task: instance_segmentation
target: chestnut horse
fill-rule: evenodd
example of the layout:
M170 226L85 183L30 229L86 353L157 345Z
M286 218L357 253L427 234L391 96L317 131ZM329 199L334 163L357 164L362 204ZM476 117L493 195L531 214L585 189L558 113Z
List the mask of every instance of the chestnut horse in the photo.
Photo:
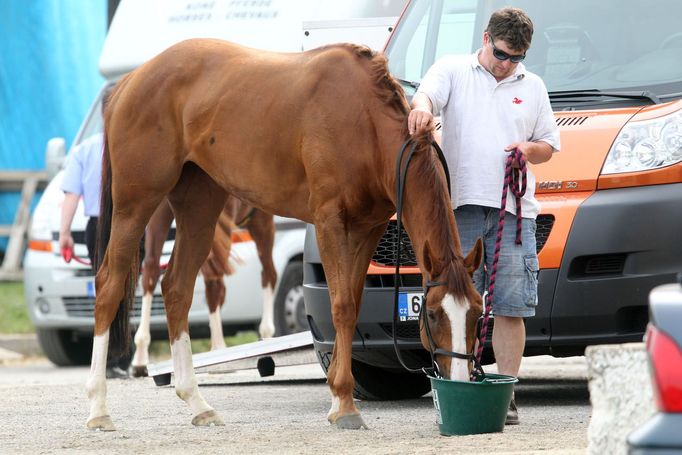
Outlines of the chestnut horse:
M351 348L367 269L374 250L396 208L396 160L403 143L409 138L406 122L410 107L398 82L389 75L386 59L365 47L343 44L288 54L256 50L213 39L193 39L176 44L123 78L116 87L105 115L106 146L104 151L100 240L109 244L96 278L97 289L93 357L87 388L90 401L89 428L114 429L106 404L105 368L110 329L113 343L126 341L125 311L135 285L137 247L147 222L166 196L176 216L176 241L162 287L167 313L177 395L189 404L195 425L221 425L221 416L201 397L193 369L187 319L195 277L209 251L217 219L229 193L265 211L314 223L329 290L336 336L332 359L327 373L332 402L327 418L340 429L366 427L352 398ZM443 169L428 134L415 138L417 147L408 170L403 203L403 219L425 281L437 284L428 288L426 310L435 346L448 350L472 352L482 303L470 277L481 261L481 242L463 258ZM436 354L436 361L445 377L468 378L469 361Z
M277 273L272 259L275 231L273 216L246 204L233 196L228 196L227 200L218 220L210 252L200 269L204 280L206 301L209 311L209 322L211 345L212 350L226 347L223 334L221 308L225 301L226 291L223 276L232 274L232 269L229 264L232 244L232 234L237 229L246 228L255 244L262 267L261 278L263 293L263 306L259 332L261 339L273 337L275 333L274 318L274 290L277 278ZM135 352L132 362L132 372L134 377L144 377L148 375L147 368L149 361L149 346L151 341L150 320L153 294L160 276L161 269L160 262L163 245L167 237L174 216L168 200L164 200L153 214L145 230L145 257L143 262L142 277L143 296L140 323L134 336Z

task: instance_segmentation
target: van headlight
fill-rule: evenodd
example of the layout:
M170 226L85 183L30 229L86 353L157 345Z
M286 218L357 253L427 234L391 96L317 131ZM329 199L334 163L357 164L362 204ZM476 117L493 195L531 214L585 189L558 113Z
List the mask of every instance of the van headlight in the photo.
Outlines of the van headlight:
M617 137L609 152L601 174L613 174L649 170L668 166L682 161L682 111L678 111L672 114L651 120L629 122L623 128Z

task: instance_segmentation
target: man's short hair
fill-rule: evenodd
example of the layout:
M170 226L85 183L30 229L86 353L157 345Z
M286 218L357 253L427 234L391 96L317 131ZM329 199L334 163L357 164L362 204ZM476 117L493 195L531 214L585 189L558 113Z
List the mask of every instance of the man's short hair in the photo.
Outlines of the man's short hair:
M533 23L527 14L523 10L516 8L506 7L497 10L492 13L486 30L492 38L505 41L508 46L513 50L521 52L527 51L531 43L533 32Z

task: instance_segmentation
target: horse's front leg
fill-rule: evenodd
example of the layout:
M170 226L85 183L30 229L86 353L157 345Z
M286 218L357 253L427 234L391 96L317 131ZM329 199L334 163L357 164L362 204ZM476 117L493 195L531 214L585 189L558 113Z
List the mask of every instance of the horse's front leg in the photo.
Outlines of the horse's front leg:
M277 279L277 273L272 258L272 254L274 245L275 229L274 219L273 215L264 212L260 210L255 210L247 226L247 228L253 239L257 249L262 268L261 276L263 295L263 307L261 321L259 327L259 334L262 339L272 338L275 334L274 313L274 290Z
M135 351L131 364L133 377L148 377L148 372L147 366L149 362L149 347L151 342L150 325L151 309L153 298L153 290L149 291L145 290L142 300L141 315L139 325L134 335Z
M147 225L145 232L144 247L145 255L142 268L142 283L143 295L140 322L134 336L135 352L132 362L132 376L137 377L144 377L148 376L147 366L149 362L149 347L151 342L150 325L151 310L154 292L160 276L160 259L164 243L173 220L173 214L168 201L164 198L154 212Z
M344 223L332 224L328 220L316 226L319 248L327 279L330 294L332 315L336 336L332 360L327 373L328 382L332 398L332 404L328 416L329 422L343 429L354 429L367 428L353 399L354 381L351 368L352 341L360 308L364 281L369 261L376 247L378 240L385 230L385 224L378 227L368 229L344 230Z

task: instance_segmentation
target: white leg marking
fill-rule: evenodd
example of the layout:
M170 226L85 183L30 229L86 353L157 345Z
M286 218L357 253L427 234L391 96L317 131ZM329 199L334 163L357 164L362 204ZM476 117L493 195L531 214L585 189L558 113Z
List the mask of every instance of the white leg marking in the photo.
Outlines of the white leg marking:
M173 360L176 385L176 394L188 404L194 416L196 416L204 412L214 410L206 402L200 394L193 366L190 339L189 335L185 332L182 332L179 338L171 344L171 349Z
M466 300L455 300L452 295L447 294L443 299L441 304L450 321L452 336L452 352L466 353L466 315L469 308L469 302ZM450 379L464 381L468 381L469 377L468 362L463 359L451 358Z
M152 293L146 293L142 299L142 305L140 323L135 335L134 340L136 348L132 364L133 368L137 366L142 367L147 366L149 362L149 356L148 352L151 340L150 331L150 321L152 301Z
M223 334L222 319L221 314L220 307L215 311L209 314L209 324L211 340L211 350L221 349L226 347Z
M90 403L90 412L89 421L95 418L108 415L106 403L106 371L107 355L109 340L109 329L103 335L94 337L91 364L90 375L86 383L86 389Z
M268 286L263 289L263 309L261 322L259 328L259 333L262 339L270 338L274 336L275 331L274 320L274 295L272 287Z
M340 399L332 393L332 402L331 407L328 413L327 417L330 422L334 419L335 419L340 407Z

